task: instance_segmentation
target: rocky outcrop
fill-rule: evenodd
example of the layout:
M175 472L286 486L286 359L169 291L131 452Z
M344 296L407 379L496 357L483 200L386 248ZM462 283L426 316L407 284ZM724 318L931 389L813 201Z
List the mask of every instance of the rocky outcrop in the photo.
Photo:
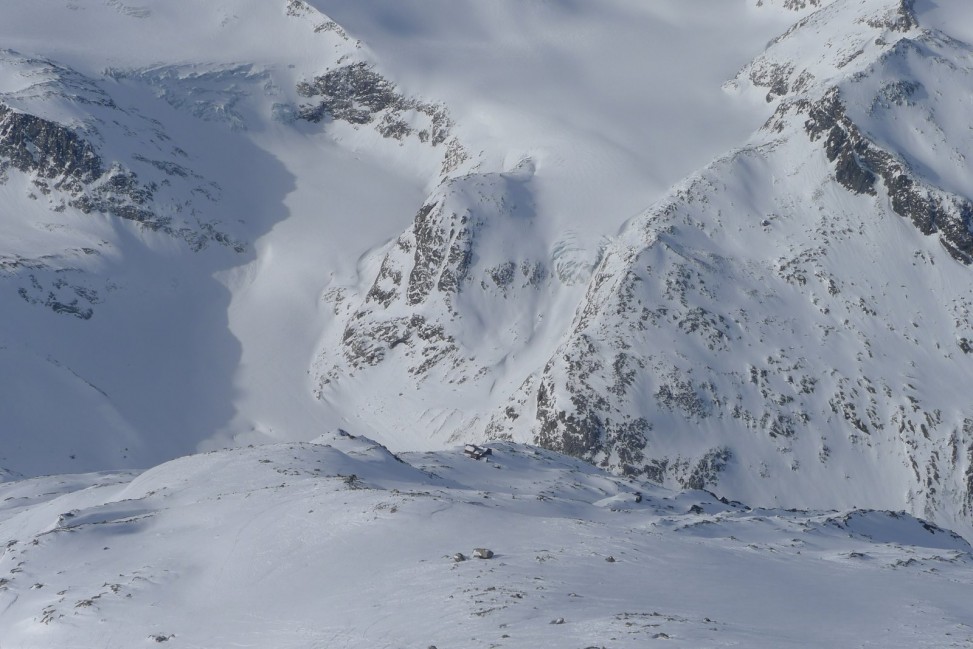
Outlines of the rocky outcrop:
M797 12L806 10L819 8L827 2L832 0L778 0L777 3L785 9ZM774 1L765 2L765 0L756 0L756 7L762 7L766 4L774 5Z
M0 103L0 170L15 168L25 173L36 174L40 187L46 188L53 184L53 188L70 192L80 192L85 185L92 184L105 173L103 162L90 144L70 129L32 115L17 112Z
M902 71L915 67L921 73L928 69L937 77L952 78L961 83L965 73L949 63L948 50L961 46L942 34L920 29L913 1L903 0L866 11L856 16L857 23L868 27L846 42L834 45L837 53L811 70L785 61L793 39L799 41L803 30L819 29L840 14L847 3L837 3L799 23L743 72L750 83L768 89L767 101L781 100L775 114L764 128L780 134L796 121L802 119L807 137L821 145L829 161L833 162L835 181L853 193L876 196L881 188L895 213L911 221L924 235L935 235L954 259L968 265L973 259L973 201L945 191L921 175L907 152L898 152L891 143L883 143L860 124L875 115L886 121L920 112L928 115L927 121L936 122L937 99L929 97L931 91L917 78L901 78ZM850 110L846 96L860 96L862 92L871 93L871 100ZM867 49L877 49L872 58L864 56Z
M446 143L450 136L451 120L445 106L410 98L401 93L392 82L380 75L370 63L361 61L337 67L298 85L298 94L314 101L300 107L299 118L316 123L326 119L343 121L353 125L372 125L383 137L401 140L411 136L434 147Z

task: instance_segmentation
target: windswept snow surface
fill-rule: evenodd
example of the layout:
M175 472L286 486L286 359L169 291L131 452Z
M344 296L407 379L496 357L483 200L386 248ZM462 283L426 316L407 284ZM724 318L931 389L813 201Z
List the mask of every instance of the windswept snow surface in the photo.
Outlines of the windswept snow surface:
M698 491L679 493L613 476L583 462L528 446L501 442L485 460L471 460L459 450L394 455L369 439L328 434L310 444L280 444L184 457L139 474L94 474L40 478L0 485L0 535L8 540L0 553L0 622L4 645L21 649L101 647L111 649L165 643L166 647L384 648L643 647L969 647L973 640L968 593L973 581L972 549L962 538L901 513L874 511L810 512L753 509ZM471 558L478 546L493 551L492 559Z

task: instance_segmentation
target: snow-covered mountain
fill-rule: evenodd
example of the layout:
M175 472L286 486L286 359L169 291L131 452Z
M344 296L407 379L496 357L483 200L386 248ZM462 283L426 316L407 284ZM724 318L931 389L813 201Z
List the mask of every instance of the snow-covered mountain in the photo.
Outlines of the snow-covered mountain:
M973 288L973 185L966 156L973 155L973 7L962 0L544 0L238 0L143 2L124 0L6 0L0 14L0 647L128 647L145 642L187 646L497 647L792 646L969 646L973 530ZM488 440L493 454L474 461L455 445Z
M971 94L969 49L933 24L925 25L911 2L835 2L802 20L750 64L729 84L732 91L764 93L776 112L746 145L715 161L637 219L607 248L567 335L542 371L527 379L515 405L494 418L490 430L515 435L525 419L538 442L624 471L687 487L711 486L761 503L890 506L893 502L964 527L973 509L973 424L968 407L973 333L969 265L973 248L973 192L964 155L973 143L964 113Z
M311 444L278 444L196 455L163 464L139 475L116 473L47 477L0 485L0 620L4 645L19 648L169 646L369 647L646 647L658 642L677 647L968 646L971 636L968 599L973 563L970 545L958 536L898 511L803 512L752 508L699 491L678 494L650 484L616 476L581 461L531 447L501 442L483 461L472 460L459 451L393 454L367 439L334 434Z
M3 196L4 257L0 346L6 442L0 450L0 466L13 475L147 466L199 448L279 439L308 439L345 421L401 447L445 444L464 408L488 415L554 348L600 254L601 240L665 189L760 124L771 111L729 104L718 85L790 20L723 4L711 14L686 14L674 0L641 9L624 2L569 11L560 4L417 2L377 8L357 2L267 2L169 3L163 8L122 2L6 2L2 8ZM333 343L346 332L345 313L362 311L390 244L409 230L417 211L438 201L445 206L429 214L428 228L444 228L463 203L485 217L517 207L520 222L490 225L493 246L522 237L517 256L532 264L530 292L489 283L510 297L505 315L521 321L508 333L488 311L500 304L470 298L469 309L488 318L475 330L470 316L449 332L491 364L503 360L514 369L492 372L510 388L492 390L483 379L463 393L431 389L403 404L401 384L416 387L406 362L367 379L375 389L361 390ZM726 24L738 25L740 39L714 49L729 60L716 67L700 51ZM507 283L510 253L499 250L476 262ZM445 326L446 305L425 304L429 327ZM719 112L724 123L720 131L698 132L698 119ZM656 60L674 51L681 57L666 66L630 66L623 61ZM642 93L641 85L668 87L666 93ZM684 76L708 80L698 85L674 82ZM323 385L336 366L342 380ZM678 141L678 151L657 152Z
M318 363L321 397L356 404L376 429L403 430L389 438L406 447L440 436L455 441L471 435L527 440L621 471L681 488L712 488L762 505L902 507L967 530L973 510L973 420L968 410L973 330L970 317L973 202L965 154L973 148L965 112L971 95L969 46L950 33L958 7L918 9L913 2L778 3L777 11L804 10L805 14L726 84L728 93L769 106L774 112L750 138L684 181L613 237L578 237L535 205L537 167L531 158L500 174L475 173L449 180L418 211L413 227L374 258L372 287L336 308L337 325ZM383 395L364 386L391 386Z
M969 534L973 528L973 415L967 408L973 349L969 263L973 257L973 189L968 171L972 15L960 0L721 0L579 3L317 0L170 2L162 6L111 1L12 0L0 8L0 229L0 384L3 388L1 469L9 477L145 468L191 452L273 441L306 441L339 426L374 437L396 450L428 450L492 438L539 444L623 474L676 488L707 489L763 507L903 509Z

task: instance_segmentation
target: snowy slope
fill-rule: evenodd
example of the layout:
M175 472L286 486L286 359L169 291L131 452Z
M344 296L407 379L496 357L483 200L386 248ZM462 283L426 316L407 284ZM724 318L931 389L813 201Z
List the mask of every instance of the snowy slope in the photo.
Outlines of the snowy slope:
M36 479L1 485L0 534L8 540L0 555L0 626L5 646L32 647L233 646L314 647L646 647L658 642L677 647L968 646L973 639L967 597L973 573L971 547L959 537L902 513L870 511L810 512L753 509L700 491L679 493L608 474L582 462L528 446L500 443L486 460L472 461L458 450L394 455L368 439L329 434L313 444L282 444L181 458L140 474L93 474ZM471 557L477 546L493 551L491 560Z

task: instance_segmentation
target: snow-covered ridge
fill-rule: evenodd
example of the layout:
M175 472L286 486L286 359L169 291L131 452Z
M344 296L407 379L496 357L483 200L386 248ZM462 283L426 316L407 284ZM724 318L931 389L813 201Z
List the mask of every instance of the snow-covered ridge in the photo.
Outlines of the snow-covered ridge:
M874 0L852 3L842 1L834 2L804 18L772 41L766 51L745 67L738 77L738 81L746 80L759 87L767 88L767 102L783 96L834 83L838 78L847 78L862 71L897 42L918 32L919 23L911 0Z
M852 192L874 194L880 180L895 213L910 219L924 235L938 234L941 242L954 258L968 264L973 260L973 203L969 200L973 187L967 177L963 154L973 142L959 114L967 98L951 89L967 87L971 75L969 45L920 24L912 2L896 2L893 6L851 5L856 11L848 12L844 3L836 3L804 20L774 44L738 77L769 89L767 101L782 97L776 115L765 127L781 133L788 118L806 119L805 129L811 138L823 142L829 159L836 164L835 179ZM828 41L829 47L817 49L820 57L808 56L809 48L832 25L844 25L848 31Z
M910 647L920 639L948 646L969 637L962 601L973 577L972 549L962 538L903 513L874 511L816 512L753 509L700 491L677 493L607 473L580 461L531 447L502 442L479 462L456 450L394 455L373 441L339 432L308 444L271 445L180 458L141 474L96 474L42 478L0 485L0 621L6 643L25 648L75 645L117 647L160 642L175 646L269 643L281 649L327 643L350 647L449 646L483 647L644 646L655 639L686 647L739 641L758 647L874 642L890 647Z

